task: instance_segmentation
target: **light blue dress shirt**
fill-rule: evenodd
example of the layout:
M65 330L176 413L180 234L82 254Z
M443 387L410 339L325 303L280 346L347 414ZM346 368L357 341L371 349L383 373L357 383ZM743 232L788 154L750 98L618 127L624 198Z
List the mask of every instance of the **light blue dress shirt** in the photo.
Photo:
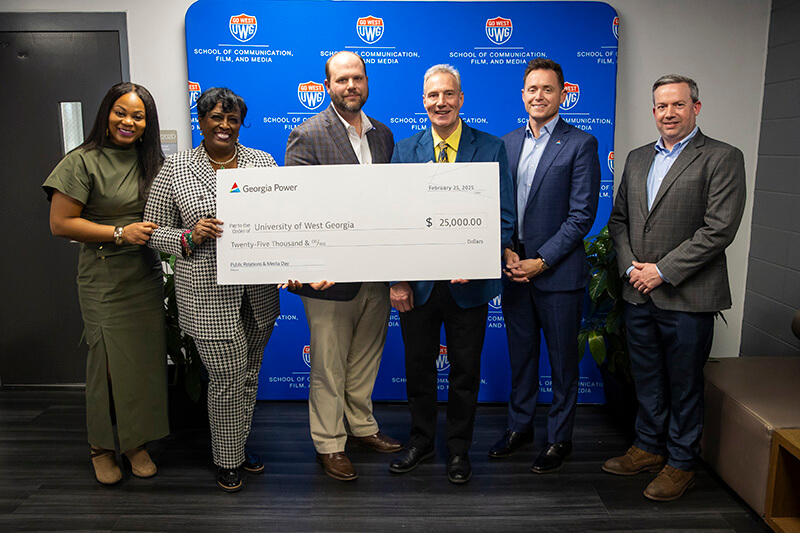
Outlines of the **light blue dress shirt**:
M663 138L659 138L654 147L656 154L648 174L647 181L647 196L648 210L651 209L664 178L673 164L685 147L698 131L697 125L689 135L674 145L672 150L667 150L664 145ZM658 267L656 266L657 271L663 280L668 283L668 281ZM634 267L630 266L625 273L629 276Z
M656 154L648 174L647 181L647 192L648 208L650 210L664 178L677 158L685 147L695 135L699 128L696 126L689 135L674 145L671 151L666 149L663 142L663 138L659 138L654 147Z
M524 237L523 227L525 208L539 162L550 139L551 134L558 122L560 116L556 116L540 128L540 134L538 138L534 137L530 127L526 126L522 149L517 171L517 208L518 236L521 241Z

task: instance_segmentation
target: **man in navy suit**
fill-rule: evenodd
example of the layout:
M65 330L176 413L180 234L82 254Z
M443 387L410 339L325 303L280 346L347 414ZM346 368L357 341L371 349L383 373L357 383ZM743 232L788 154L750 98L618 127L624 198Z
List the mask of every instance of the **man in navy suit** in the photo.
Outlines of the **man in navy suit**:
M393 284L390 293L392 305L398 309L405 348L407 394L412 420L410 440L406 448L390 465L390 472L401 473L413 470L420 462L433 456L437 411L437 377L436 360L439 354L441 328L444 323L450 366L446 434L448 453L447 478L454 483L465 483L471 478L471 466L467 453L471 443L480 381L480 357L484 341L489 301L498 295L501 288L499 263L498 279L400 282ZM464 101L459 72L450 65L435 65L425 73L423 99L432 127L396 144L392 159L392 163L455 162L499 162L501 226L501 246L511 246L514 221L513 191L505 147L498 137L470 128L460 119L459 111ZM497 250L499 262L502 250Z
M532 472L543 473L557 470L571 454L579 375L578 336L585 288L590 277L582 240L592 227L596 215L601 177L596 138L566 123L558 114L560 105L565 100L564 77L560 65L549 59L539 58L529 62L525 71L522 98L529 117L527 125L504 135L516 194L517 226L513 249L507 249L503 255L506 262L502 304L508 339L512 378L507 431L489 452L491 458L506 457L533 440L533 422L539 389L539 362L541 332L546 340L552 371L553 402L548 414L546 446L532 465Z

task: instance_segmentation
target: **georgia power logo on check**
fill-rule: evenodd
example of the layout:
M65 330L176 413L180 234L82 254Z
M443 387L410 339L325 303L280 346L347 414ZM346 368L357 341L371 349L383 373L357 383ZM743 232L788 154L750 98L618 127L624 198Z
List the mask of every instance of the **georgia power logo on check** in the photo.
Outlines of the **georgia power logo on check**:
M229 28L231 33L234 38L243 43L248 41L254 37L257 31L257 20L255 16L248 15L242 12L241 14L230 17Z
M356 29L357 34L361 40L368 44L373 44L380 40L384 32L384 22L382 18L370 16L362 17L357 20Z
M302 105L311 110L318 108L323 102L325 97L325 93L323 84L310 81L298 84L298 98Z
M497 17L493 19L487 19L485 26L486 35L492 42L498 45L506 43L511 37L513 30L512 20L501 17Z

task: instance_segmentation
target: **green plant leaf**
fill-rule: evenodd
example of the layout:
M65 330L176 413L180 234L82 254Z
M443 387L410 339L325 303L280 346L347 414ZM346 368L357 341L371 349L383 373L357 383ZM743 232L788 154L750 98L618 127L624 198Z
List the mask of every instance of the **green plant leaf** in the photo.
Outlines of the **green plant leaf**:
M602 293L605 291L608 285L608 272L605 270L601 270L590 279L589 288L589 296L593 301L597 301Z
M606 344L603 335L595 331L591 331L588 336L588 341L589 349L594 359L598 365L603 363L606 359Z
M620 333L620 328L623 322L622 317L621 307L615 305L609 312L606 318L606 324L605 329L607 333L611 334Z
M579 362L581 361L585 353L587 345L588 337L590 332L589 330L581 329L578 336L578 348Z

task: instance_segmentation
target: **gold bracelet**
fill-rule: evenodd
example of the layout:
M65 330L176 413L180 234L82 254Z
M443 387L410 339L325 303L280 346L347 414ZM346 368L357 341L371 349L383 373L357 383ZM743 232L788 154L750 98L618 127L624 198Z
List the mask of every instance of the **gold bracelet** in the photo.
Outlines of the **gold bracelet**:
M120 226L116 226L114 230L113 239L114 237L114 242L116 245L120 245L124 244L123 236L124 232L124 227Z

